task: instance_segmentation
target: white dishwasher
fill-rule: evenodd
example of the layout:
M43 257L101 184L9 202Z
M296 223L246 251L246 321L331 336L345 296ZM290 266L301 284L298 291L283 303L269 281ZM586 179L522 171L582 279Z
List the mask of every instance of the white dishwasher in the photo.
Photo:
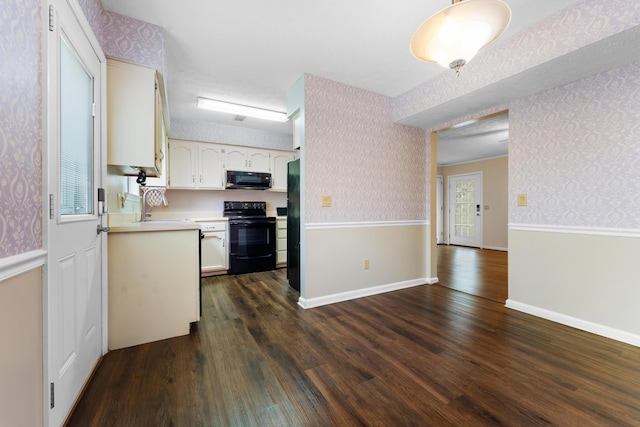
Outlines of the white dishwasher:
M219 219L193 219L200 225L201 237L201 276L209 276L219 274L226 274L228 267L227 220Z

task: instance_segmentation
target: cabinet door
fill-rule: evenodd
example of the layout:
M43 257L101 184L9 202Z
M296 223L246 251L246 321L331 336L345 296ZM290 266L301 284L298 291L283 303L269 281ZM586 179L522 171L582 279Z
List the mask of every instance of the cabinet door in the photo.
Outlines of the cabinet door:
M246 147L226 147L226 170L239 170L243 171L248 169L247 151Z
M162 104L162 100L158 84L156 78L155 89L155 116L154 149L155 165L159 176L162 176L163 168L165 138L166 136Z
M270 151L268 150L253 149L249 148L247 150L248 170L255 172L270 172Z
M185 141L177 141L171 140L169 143L169 169L168 173L169 177L168 184L169 188L196 188L197 150L197 143Z
M133 166L140 167L150 176L157 176L156 163L156 102L158 94L156 84L156 70L109 59L107 66L107 89L108 145L107 164L125 167L127 173L137 173L137 170L129 170Z
M220 232L209 232L205 233L202 242L201 254L202 272L205 273L220 270L224 270L228 269L226 241L226 232L222 231Z
M223 170L223 157L224 153L222 147L214 144L200 143L198 151L198 162L199 176L197 181L197 187L201 189L224 189Z
M287 188L287 163L295 159L294 153L282 152L274 152L271 153L271 166L270 170L272 175L272 186L271 191L286 192Z

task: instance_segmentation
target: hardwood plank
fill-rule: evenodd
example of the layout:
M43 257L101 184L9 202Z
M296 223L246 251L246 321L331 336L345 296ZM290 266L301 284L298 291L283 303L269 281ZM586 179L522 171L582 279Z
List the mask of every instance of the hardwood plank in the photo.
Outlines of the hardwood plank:
M504 303L508 294L508 270L507 263L508 253L504 251L481 249L451 245L437 245L437 257L439 286L443 286L473 295Z
M306 310L297 305L298 294L286 285L286 269L236 276L213 276L204 281L203 316L190 335L110 352L106 355L70 419L69 426L387 426L578 425L583 426L620 425L640 425L640 349L505 308L504 304L441 286L422 286ZM493 282L499 281L505 270L495 266L481 274Z

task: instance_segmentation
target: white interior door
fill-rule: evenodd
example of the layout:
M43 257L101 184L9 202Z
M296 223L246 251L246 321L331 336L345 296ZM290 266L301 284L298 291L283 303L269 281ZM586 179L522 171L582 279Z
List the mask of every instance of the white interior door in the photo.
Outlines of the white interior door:
M449 176L448 196L449 204L449 219L448 223L449 233L449 244L477 247L482 247L482 219L481 215L482 197L482 177L481 173L473 173L475 174L457 175Z
M104 234L97 231L103 220L99 206L97 192L104 178L104 172L101 166L102 149L101 136L101 61L67 3L61 0L53 0L53 31L48 31L48 76L47 127L48 137L47 186L49 194L49 217L46 223L48 256L46 301L47 311L47 370L49 398L47 418L50 426L62 425L102 353L102 289Z

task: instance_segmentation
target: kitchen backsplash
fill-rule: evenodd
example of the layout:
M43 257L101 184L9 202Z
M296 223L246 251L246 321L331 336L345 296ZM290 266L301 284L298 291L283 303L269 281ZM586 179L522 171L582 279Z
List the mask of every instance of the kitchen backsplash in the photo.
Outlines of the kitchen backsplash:
M287 203L286 193L254 190L174 190L168 189L165 194L169 206L153 208L151 212L153 217L167 218L172 217L193 217L222 216L223 206L223 201L266 201L269 215L276 216L276 207L285 207ZM116 175L109 175L107 196L110 216L110 225L113 217L119 223L138 221L140 217L141 206L139 196L139 188L136 184L129 188L130 183L127 177Z

